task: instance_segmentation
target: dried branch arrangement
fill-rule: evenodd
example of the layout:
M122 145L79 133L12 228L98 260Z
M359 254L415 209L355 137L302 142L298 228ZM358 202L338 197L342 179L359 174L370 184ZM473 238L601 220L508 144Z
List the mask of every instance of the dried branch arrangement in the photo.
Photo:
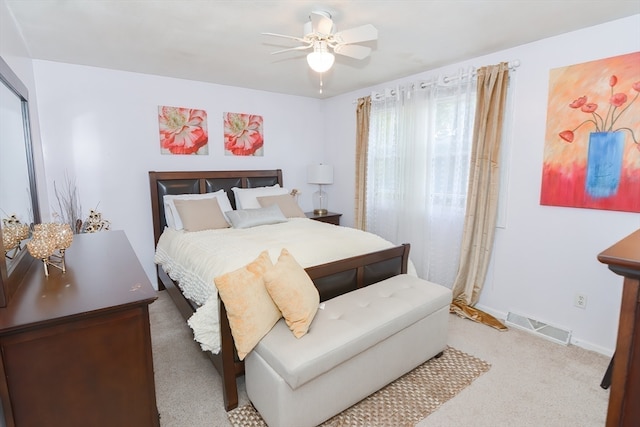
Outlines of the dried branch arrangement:
M59 211L53 213L53 216L61 222L69 224L70 227L74 234L78 234L82 232L81 208L76 184L74 180L70 180L65 174L65 185L63 189L59 191L54 180L54 192L58 203Z
M79 199L79 193L76 185L75 180L71 180L65 175L65 187L59 191L54 180L54 191L58 204L59 211L55 211L53 215L57 222L65 223L69 225L74 234L87 233L92 233L110 229L110 221L102 218L102 214L95 209L91 209L88 217L83 220L81 219L82 211Z

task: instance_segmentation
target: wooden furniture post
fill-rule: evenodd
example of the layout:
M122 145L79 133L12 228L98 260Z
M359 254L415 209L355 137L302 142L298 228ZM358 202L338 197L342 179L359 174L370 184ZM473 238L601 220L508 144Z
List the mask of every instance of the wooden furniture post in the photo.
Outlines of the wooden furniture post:
M613 363L613 371L606 425L607 427L620 426L636 426L640 425L640 368L640 229L639 229L599 254L598 260L607 265L614 273L623 276L623 290L616 348Z

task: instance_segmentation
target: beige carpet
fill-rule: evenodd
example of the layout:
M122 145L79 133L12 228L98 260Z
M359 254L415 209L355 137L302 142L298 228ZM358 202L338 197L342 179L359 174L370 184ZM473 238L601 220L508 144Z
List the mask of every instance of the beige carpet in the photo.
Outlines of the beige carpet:
M449 346L491 363L491 368L456 395L419 422L416 427L474 426L479 427L600 427L605 425L609 391L598 387L611 358L572 345L563 346L513 328L503 332L452 314L449 320ZM161 427L228 427L232 425L222 403L221 380L212 363L193 340L193 334L166 293L159 292L159 299L150 305L151 326L156 392ZM249 404L242 376L238 381L240 406ZM610 332L615 336L615 324Z
M442 357L428 361L379 391L322 424L326 427L350 426L373 427L402 426L412 426L435 410L446 401L452 398L490 368L489 363L448 346ZM229 420L234 427L267 427L252 405L247 404L228 413Z

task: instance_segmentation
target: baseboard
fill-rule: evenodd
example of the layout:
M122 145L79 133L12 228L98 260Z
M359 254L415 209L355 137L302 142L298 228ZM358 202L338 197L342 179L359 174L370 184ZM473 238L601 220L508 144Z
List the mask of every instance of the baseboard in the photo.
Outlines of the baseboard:
M498 311L491 308L477 303L475 307L491 315L497 319L504 322L507 316L507 312Z
M570 344L579 347L604 355L608 357L613 357L614 350L603 347L581 339L577 337L572 336Z
M608 357L612 357L614 352L613 349L606 348L602 346L594 344L588 341L582 339L572 334L570 341L570 344L591 351L604 355ZM504 322L507 316L507 312L499 311L483 305L477 303L476 307L481 310L487 313Z

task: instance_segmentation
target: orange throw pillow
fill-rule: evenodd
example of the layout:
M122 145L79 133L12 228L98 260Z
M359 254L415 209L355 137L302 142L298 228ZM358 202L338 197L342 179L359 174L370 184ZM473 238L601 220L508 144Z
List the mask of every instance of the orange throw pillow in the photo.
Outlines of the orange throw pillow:
M282 313L287 324L295 336L299 338L306 334L319 306L319 292L306 272L297 262L287 249L283 249L274 267L266 272L264 276L264 283L269 294Z
M271 329L282 316L280 311L268 293L263 280L264 274L271 269L273 265L267 251L264 251L252 262L244 267L217 277L214 280L220 296L224 304L238 355L241 361Z

